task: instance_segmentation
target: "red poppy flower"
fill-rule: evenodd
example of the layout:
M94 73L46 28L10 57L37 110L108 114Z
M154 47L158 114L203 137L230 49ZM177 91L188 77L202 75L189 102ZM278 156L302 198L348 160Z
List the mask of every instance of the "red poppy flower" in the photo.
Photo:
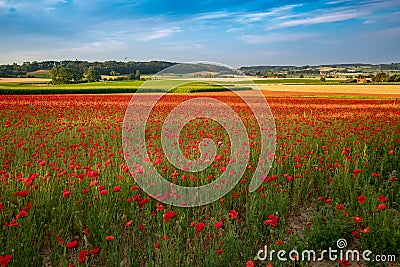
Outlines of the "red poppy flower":
M345 208L343 204L339 204L336 206L336 210L344 210Z
M277 225L279 217L273 214L270 214L269 217L270 218L264 221L264 225L272 225L274 227Z
M66 244L66 248L73 248L77 246L78 242L75 240L76 241L67 242Z
M69 189L67 188L66 188L63 193L63 197L65 198L70 196L71 193Z
M222 249L217 249L214 251L218 254L222 254Z
M29 214L25 211L23 211L19 212L19 213L16 217L16 219L23 218L23 217L27 217L28 215Z
M354 222L356 222L357 223L362 221L363 219L363 218L358 216L354 216L353 218Z
M90 252L92 254L98 254L100 252L100 248L93 248L95 249L91 249Z
M18 192L18 196L22 197L26 197L29 193L29 191L28 190L24 190L20 192Z
M366 201L366 197L364 195L360 195L360 197L359 195L357 199L359 203L364 203Z
M159 247L160 249L160 244L158 243L157 243L153 246L158 249Z
M367 228L360 230L360 233L367 233L371 232L370 228L367 227Z
M31 207L31 203L27 203L27 205L21 210L24 211L28 211Z
M16 227L20 225L15 219L16 218L12 218L12 220L8 223L7 221L6 224L5 222L6 226L12 227Z
M351 263L348 261L344 259L343 260L339 260L338 262L339 266L351 266Z
M214 224L215 228L221 228L223 226L223 222L221 221L218 222Z
M100 194L103 195L107 195L108 192L109 191L104 189L100 191Z
M381 195L377 198L379 198L379 202L386 202L388 200L385 196Z
M196 224L195 227L196 231L198 231L198 232L205 228L205 224L202 222L200 222Z
M8 255L0 256L0 266L2 267L6 267L10 262L13 256L10 254L6 254Z
M119 186L114 186L113 192L119 192L121 189Z
M246 267L255 267L255 263L253 261L249 260L246 262Z
M2 202L0 202L0 210L4 210L6 208L4 207Z
M223 157L222 155L219 155L215 156L215 161L219 161L224 158Z
M235 210L232 210L228 212L228 214L230 218L230 219L234 219L237 218L238 214L239 213Z
M276 243L278 245L282 245L283 243L281 240L277 240Z
M145 229L142 223L139 223L139 228L143 233Z
M387 208L386 204L379 204L377 207L377 209L382 211L386 209Z
M128 227L134 222L131 220L129 221L124 225L127 227Z
M108 236L106 236L106 240L109 241L110 241L114 240L114 236L110 235Z
M166 222L167 223L171 218L177 215L177 213L173 211L168 211L164 214L163 218L165 223Z
M79 253L78 258L79 256L79 263L84 263L86 259L87 254L88 254L87 250L83 250Z

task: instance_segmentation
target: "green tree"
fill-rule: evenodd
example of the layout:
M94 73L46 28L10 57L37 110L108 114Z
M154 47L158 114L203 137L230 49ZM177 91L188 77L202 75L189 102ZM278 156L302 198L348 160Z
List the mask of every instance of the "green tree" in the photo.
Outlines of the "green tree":
M63 67L53 67L51 71L52 83L55 84L64 84L77 83L81 81L83 77L83 73L77 70L72 69Z
M388 80L390 82L400 82L400 74L395 74L391 76L390 76Z
M140 80L141 73L140 70L137 69L135 73L135 80Z
M88 81L89 82L96 82L100 80L101 78L101 77L100 73L96 70L95 70L93 66L89 66L85 72L85 77Z
M377 73L373 79L372 77L372 81L375 82L384 82L388 80L388 75L387 77L386 73L382 72L381 73Z

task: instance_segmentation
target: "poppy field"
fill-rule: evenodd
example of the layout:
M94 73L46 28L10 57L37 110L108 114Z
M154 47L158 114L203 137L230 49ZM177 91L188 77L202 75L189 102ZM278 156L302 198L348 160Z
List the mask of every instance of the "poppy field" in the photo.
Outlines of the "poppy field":
M242 117L250 138L250 158L242 179L230 192L217 201L201 207L186 208L167 205L146 194L136 183L124 158L121 133L125 112L131 98L129 95L2 95L0 100L0 267L7 266L308 266L313 263L298 260L283 262L276 258L259 261L256 253L266 245L271 250L313 249L319 251L336 246L337 239L347 239L347 248L372 251L373 255L393 255L388 262L354 262L344 259L328 262L332 266L395 266L400 259L400 217L399 210L400 188L400 99L353 99L281 96L267 98L276 123L276 151L273 166L256 192L248 192L249 183L256 166L260 140L254 117L234 95L201 93L227 103ZM211 167L198 175L176 169L168 163L159 141L159 130L167 112L190 96L185 94L167 94L162 106L156 106L148 124L146 135L149 158L159 173L176 184L194 186L207 184L225 171L230 161L229 139L221 125L208 120L192 121L183 128L180 137L180 145L186 158L198 158L198 145L203 138L211 138L218 144L216 156Z

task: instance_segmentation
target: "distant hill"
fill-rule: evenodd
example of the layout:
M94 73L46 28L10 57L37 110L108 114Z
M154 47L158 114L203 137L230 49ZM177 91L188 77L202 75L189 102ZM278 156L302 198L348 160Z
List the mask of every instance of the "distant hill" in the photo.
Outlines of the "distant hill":
M400 73L400 63L383 64L379 64L375 65L371 64L354 63L352 64L343 64L321 65L311 66L307 65L303 66L266 66L257 66L241 67L240 70L248 75L254 75L267 77L274 76L281 77L298 76L302 75L307 76L317 76L321 75L326 76L341 76L362 75L366 76L370 75L374 75L380 72L385 72L391 74Z

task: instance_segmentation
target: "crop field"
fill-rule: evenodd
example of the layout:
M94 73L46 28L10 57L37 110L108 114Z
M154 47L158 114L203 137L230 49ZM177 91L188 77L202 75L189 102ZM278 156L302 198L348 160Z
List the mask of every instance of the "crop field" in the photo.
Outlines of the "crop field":
M249 183L255 170L260 147L259 131L251 111L236 97L228 93L202 93L202 95L224 101L241 117L251 138L249 143L250 155L243 177L233 190L215 202L201 207L187 208L166 205L145 193L136 183L124 159L121 135L125 112L131 99L131 95L0 95L0 266L315 266L312 260L300 260L302 250L315 250L318 256L324 250L337 249L337 241L343 238L347 242L345 249L371 251L369 262L364 259L356 261L347 257L330 260L326 256L321 266L397 266L400 258L400 215L399 210L400 188L400 99L344 99L325 97L268 96L267 100L275 119L277 135L276 155L267 177L257 177L265 182L254 192L248 192ZM193 120L184 127L179 137L181 149L187 158L199 157L198 145L203 138L211 138L219 146L212 165L199 175L177 169L166 160L159 140L160 128L167 112L197 94L165 94L161 105L156 105L147 125L146 136L149 159L158 172L174 183L187 186L196 186L208 183L223 173L230 164L230 141L221 125L204 119ZM301 252L291 260L283 261L276 257L279 250ZM266 246L276 254L263 260L256 256ZM387 262L377 262L378 256ZM148 101L143 93L142 102Z
M5 82L0 82L0 94L22 94L26 95L43 94L104 94L127 93L135 93L142 85L144 81L120 81L98 82L74 84L50 85L46 83L40 82L40 79L32 78L18 82L14 80L8 80L3 78ZM222 86L208 83L208 82L195 82L188 81L187 84L181 85L171 90L170 93L184 93L207 92L215 92L235 90L249 90L252 89L243 85L225 84ZM141 92L157 93L161 93L165 91L158 87L150 88L146 87L146 89L141 89ZM163 86L168 85L163 82Z

